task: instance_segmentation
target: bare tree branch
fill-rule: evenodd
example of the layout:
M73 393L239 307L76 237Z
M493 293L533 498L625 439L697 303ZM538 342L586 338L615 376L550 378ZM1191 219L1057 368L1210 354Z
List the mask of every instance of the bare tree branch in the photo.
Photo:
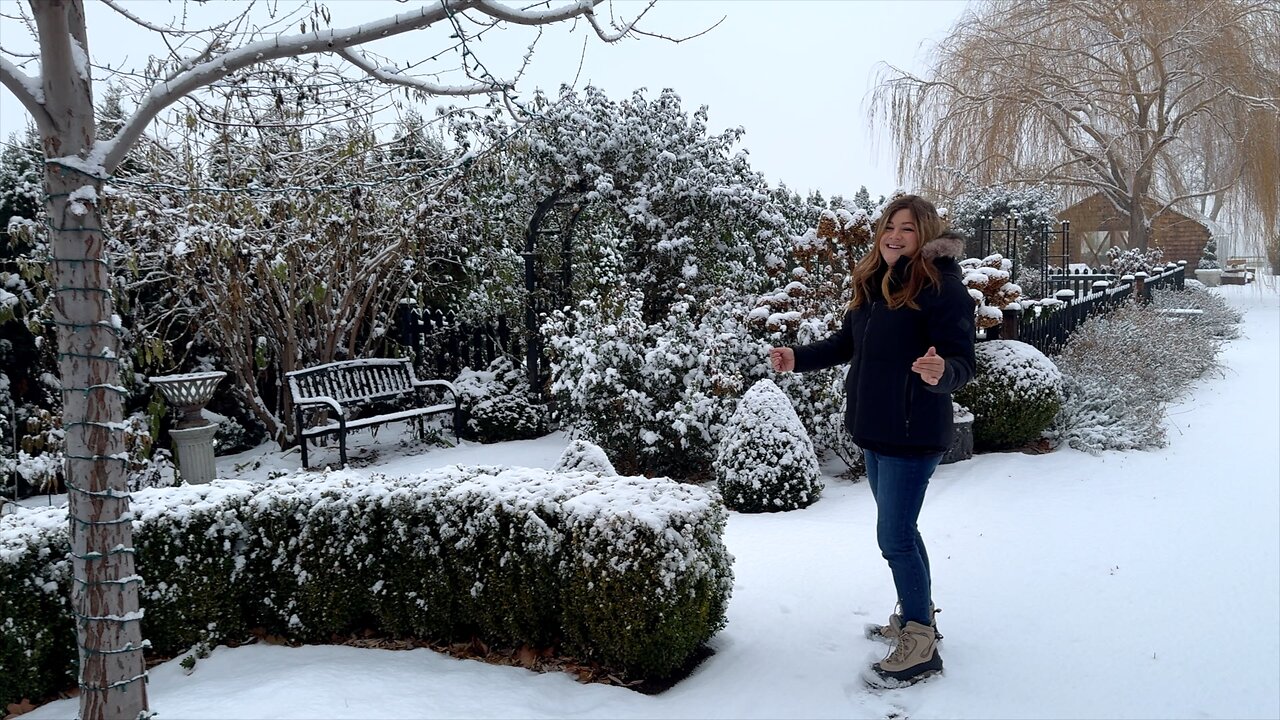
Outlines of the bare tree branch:
M223 78L237 70L272 60L318 53L336 52L368 42L427 27L467 9L477 8L488 15L519 24L536 25L552 23L586 14L602 0L586 0L543 11L525 11L513 9L491 0L441 0L431 5L352 28L317 31L256 41L206 60L154 86L115 137L95 148L95 160L109 172L121 161L129 148L161 110L193 91ZM491 91L491 85L477 84L467 91L464 86L451 89L445 94L460 95Z

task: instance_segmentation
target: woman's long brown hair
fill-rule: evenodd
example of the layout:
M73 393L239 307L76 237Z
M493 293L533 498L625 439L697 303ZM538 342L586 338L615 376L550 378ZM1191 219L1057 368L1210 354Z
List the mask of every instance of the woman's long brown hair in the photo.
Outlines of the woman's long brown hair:
M923 250L925 245L943 233L946 227L933 204L916 195L904 195L890 202L884 209L876 224L871 250L855 265L852 275L853 296L847 309L854 309L864 304L871 295L871 286L877 275L881 274L880 291L890 309L897 309L905 306L919 310L916 300L923 287L938 284L940 277L934 263L924 257ZM910 212L915 223L919 243L915 253L909 258L904 282L900 285L891 282L893 273L885 271L887 266L880 251L880 242L889 219L899 210L906 208Z

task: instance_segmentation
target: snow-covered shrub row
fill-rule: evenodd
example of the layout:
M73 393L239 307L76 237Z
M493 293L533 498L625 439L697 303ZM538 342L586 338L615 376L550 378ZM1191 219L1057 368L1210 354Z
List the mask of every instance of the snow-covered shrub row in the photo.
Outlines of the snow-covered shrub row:
M244 611L243 570L248 551L247 541L251 525L244 522L242 509L254 489L250 484L226 482L164 490L150 489L133 493L133 533L137 572L144 578L140 591L144 617L144 634L154 654L173 656L200 642L241 641L247 637L247 615ZM66 507L25 509L0 518L0 612L4 629L0 636L0 706L26 698L44 697L75 684L75 626L68 615L71 571Z
M976 373L972 381L954 395L955 401L968 408L975 417L973 427L975 448L980 449L1004 449L1016 447L1039 438L1060 411L1062 397L1062 376L1054 363L1033 346L1013 339L978 342L975 347Z
M509 357L499 356L483 372L465 368L453 382L457 393L462 422L461 434L463 438L488 443L539 437L549 431L546 407L529 403L527 382L523 370L515 365Z
M672 672L723 626L732 580L732 559L722 542L726 511L715 493L669 480L518 468L452 467L406 477L336 473L299 473L262 486L225 480L201 486L135 492L133 499L137 573L143 577L144 634L158 656L178 654L194 644L243 640L252 627L296 641L321 641L363 629L435 640L477 636L492 644L555 646L634 678L660 678ZM44 695L73 680L75 651L67 605L70 584L66 509L23 510L0 518L0 614L6 626L0 645L0 703Z
M1141 450L1163 447L1168 443L1163 422L1167 403L1153 394L1118 392L1106 377L1093 372L1079 374L1069 371L1064 373L1064 397L1061 411L1046 434L1056 442L1083 451L1095 453L1105 450Z
M1183 316L1192 327L1221 339L1234 339L1239 337L1240 333L1239 325L1243 319L1242 313L1236 308L1232 306L1220 295L1209 290L1201 284L1197 283L1182 291L1158 289L1152 292L1151 305L1152 309L1172 311L1189 309L1202 311L1199 315Z
M1236 336L1240 314L1211 292L1198 290L1189 292L1154 292L1151 306L1132 304L1087 320L1071 336L1056 360L1066 379L1064 406L1050 433L1059 442L1084 451L1151 449L1166 445L1163 421L1166 404L1182 395L1195 380L1214 367L1224 338ZM1159 313L1161 309L1203 309L1205 315L1186 317Z
M728 508L744 512L762 512L785 511L804 507L816 501L824 486L812 442L787 397L772 380L764 379L754 384L742 398L728 422L718 447L714 468L717 485Z
M408 477L303 474L273 482L251 500L254 518L275 544L248 558L253 597L262 598L261 621L268 630L292 637L320 639L369 623L393 633L432 637L466 637L470 632L494 644L563 644L567 651L635 677L661 677L673 671L722 626L731 584L731 558L721 540L726 513L718 498L703 489L666 480L516 468L456 466Z

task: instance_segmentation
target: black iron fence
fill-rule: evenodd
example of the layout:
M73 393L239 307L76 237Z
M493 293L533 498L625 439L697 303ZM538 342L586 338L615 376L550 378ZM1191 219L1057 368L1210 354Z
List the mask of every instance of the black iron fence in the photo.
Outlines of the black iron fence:
M1185 286L1185 262L1167 266L1152 276L1140 275L1108 280L1092 274L1087 292L1079 293L1071 288L1060 288L1058 299L1065 303L1054 309L1024 312L1019 308L1005 308L1003 325L987 331L985 339L1014 339L1034 346L1047 355L1056 353L1065 345L1071 333L1090 317L1113 310L1130 301L1150 302L1152 291L1158 289L1184 290Z
M507 318L501 317L478 323L462 323L455 316L440 309L419 310L403 303L396 312L397 337L403 346L413 350L415 361L415 371L422 378L454 379L465 366L481 371L499 356L510 356L518 366L523 349L518 334L511 331Z

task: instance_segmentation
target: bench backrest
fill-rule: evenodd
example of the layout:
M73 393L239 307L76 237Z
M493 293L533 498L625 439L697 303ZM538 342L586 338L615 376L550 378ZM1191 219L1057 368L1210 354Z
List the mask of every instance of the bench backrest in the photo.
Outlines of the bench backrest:
M287 373L290 390L295 401L317 397L329 397L342 404L368 401L399 396L413 390L415 378L409 358L394 359L370 359L341 361Z

